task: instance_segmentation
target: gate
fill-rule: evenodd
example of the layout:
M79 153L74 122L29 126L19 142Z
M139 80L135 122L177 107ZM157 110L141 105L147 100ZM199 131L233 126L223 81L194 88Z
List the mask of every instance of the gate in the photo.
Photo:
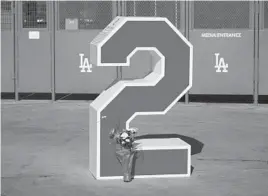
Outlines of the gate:
M261 27L260 32L260 42L259 40L260 47L259 59L260 66L259 73L259 86L260 102L267 102L268 100L267 98L268 94L268 55L267 57L268 51L268 1L264 1L266 2L261 2L261 10L260 14L261 18L260 27Z
M108 67L104 69L103 67L96 67L94 64L88 73L86 68L85 72L81 72L82 69L78 66L90 66L89 55L90 43L100 31L108 25L117 14L116 9L116 2L112 1L60 1L55 3L56 16L55 21L55 89L58 99L70 97L74 94L81 94L86 95L98 94L104 90L108 86L117 79L117 69L114 67Z
M18 90L21 99L31 96L37 93L44 93L51 97L51 78L52 46L51 42L52 34L51 29L52 25L51 21L52 11L51 7L51 2L39 1L23 1L17 3L17 41L18 55L16 56L18 65Z
M253 94L254 48L254 2L244 1L197 1L195 2L191 2L191 16L190 20L191 24L190 35L190 41L193 45L194 49L193 86L189 94L198 95L202 94L209 95L249 95L252 102Z
M14 41L14 31L15 33L14 24L14 18L13 14L14 10L13 5L14 7L14 2L8 1L1 1L1 43L2 47L1 54L1 85L2 93L3 93L2 97L6 97L4 96L11 93L14 95L15 90L14 85L14 62L15 64L14 57L14 46L15 42Z

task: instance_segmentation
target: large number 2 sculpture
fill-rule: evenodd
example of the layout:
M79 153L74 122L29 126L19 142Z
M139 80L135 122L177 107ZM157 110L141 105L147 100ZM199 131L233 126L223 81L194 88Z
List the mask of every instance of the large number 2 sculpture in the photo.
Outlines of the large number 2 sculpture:
M124 81L120 81L99 95L90 105L90 132L89 136L90 144L89 150L90 168L92 174L98 179L121 175L121 167L115 157L114 152L109 143L109 131L119 126L119 128L129 128L130 121L137 115L145 115L164 114L192 87L192 60L193 50L192 46L170 21L165 18L133 17L117 17L91 42L90 49L90 60L92 64L99 66L130 66L130 58L138 51L143 50L148 51L153 55L156 60L153 71L143 79Z

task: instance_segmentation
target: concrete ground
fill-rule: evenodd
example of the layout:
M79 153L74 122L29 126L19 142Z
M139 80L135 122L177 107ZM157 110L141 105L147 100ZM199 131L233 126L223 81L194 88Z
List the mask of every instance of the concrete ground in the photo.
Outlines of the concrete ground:
M175 178L171 179L135 179L130 183L125 183L119 180L96 181L88 171L88 106L89 102L60 102L56 103L32 101L24 101L17 103L10 101L2 101L2 196L98 196L107 195L112 196L131 195L189 196L268 196L268 105L262 105L258 106L238 104L178 104L168 113L164 116L142 116L135 118L132 124L141 130L140 134L149 133L153 134L166 133L174 133L193 138L203 143L204 145L201 153L192 156L192 164L194 169L191 177L182 179Z

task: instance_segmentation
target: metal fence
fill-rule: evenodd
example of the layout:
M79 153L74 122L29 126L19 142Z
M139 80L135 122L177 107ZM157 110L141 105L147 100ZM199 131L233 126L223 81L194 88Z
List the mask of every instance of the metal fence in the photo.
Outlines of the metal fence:
M135 14L134 12L135 16L156 16L156 2L154 1L134 1L135 5L135 10L134 8Z
M137 1L64 1L51 2L47 1L22 1L18 2L3 0L1 3L2 46L3 45L6 53L3 53L2 67L3 73L6 77L4 80L5 92L26 93L36 92L43 93L52 92L53 95L63 93L96 93L101 89L115 77L120 74L111 69L111 74L106 71L105 76L95 69L90 77L80 73L78 65L84 62L88 59L88 45L93 38L103 29L109 24L116 15L139 16L153 16L166 17L185 34L189 31L190 37L197 46L204 40L200 38L200 32L206 32L206 29L224 29L229 33L228 29L239 29L238 31L243 33L242 39L236 39L245 45L237 47L245 48L249 46L248 52L245 56L250 56L253 52L252 44L253 34L257 30L249 31L247 30L252 27L253 16L257 17L257 12L254 12L254 6L248 1L216 1L199 1L188 3L184 1ZM253 60L244 60L241 64L239 58L233 58L234 54L222 54L229 62L234 59L238 60L233 63L238 70L237 65L248 66L246 69L251 70ZM262 28L268 28L268 1L262 3L261 18ZM212 49L219 49L223 48L223 51L229 51L230 46L226 46L210 39ZM258 45L265 46L266 34L267 31L261 33L263 38ZM79 58L79 53L85 53L84 60ZM195 31L189 28L188 24L191 24L194 29L200 29ZM85 87L81 87L80 83L91 84ZM205 70L201 80L208 75ZM264 46L262 50L265 55L267 50ZM251 77L248 77L247 81L252 84ZM100 76L104 78L109 78L106 80L99 80ZM200 64L209 65L204 60ZM264 94L267 92L266 81L265 86ZM71 32L68 30L77 30L77 32ZM251 93L251 89L244 91ZM233 39L230 45L235 44ZM217 80L215 79L209 81L210 83ZM232 73L236 72L233 67ZM67 83L68 79L73 82ZM16 25L16 29L12 29L15 27L14 20ZM69 70L63 73L62 70ZM30 32L32 37L38 38L30 38Z
M58 20L58 29L61 30L68 30L89 29L102 29L106 27L111 21L113 18L113 10L112 1L60 1L59 3Z
M136 15L135 12L135 1L127 1L126 4L126 16L135 16Z
M264 28L268 28L268 1L265 1L264 4Z
M153 16L164 17L168 18L178 29L180 26L180 1L127 1L126 15L129 16Z
M169 19L177 28L180 28L180 18L181 20L180 13L180 1L157 1L156 8L156 15L160 17L165 17Z
M8 1L1 1L1 30L11 30L12 28L12 2Z
M250 28L250 2L246 1L222 1L218 2L210 1L195 1L194 4L194 29L246 29Z

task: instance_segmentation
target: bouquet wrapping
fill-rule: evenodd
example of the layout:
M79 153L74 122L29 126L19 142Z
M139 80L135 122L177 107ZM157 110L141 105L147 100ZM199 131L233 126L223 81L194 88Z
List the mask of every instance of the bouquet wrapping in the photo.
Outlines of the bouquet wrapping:
M135 136L137 132L137 128L132 128L130 129L124 129L121 131L114 129L110 132L110 139L113 139L116 143L116 157L122 166L123 178L124 182L130 182L133 178L132 172L134 159L137 151L136 146L134 142L135 140Z

